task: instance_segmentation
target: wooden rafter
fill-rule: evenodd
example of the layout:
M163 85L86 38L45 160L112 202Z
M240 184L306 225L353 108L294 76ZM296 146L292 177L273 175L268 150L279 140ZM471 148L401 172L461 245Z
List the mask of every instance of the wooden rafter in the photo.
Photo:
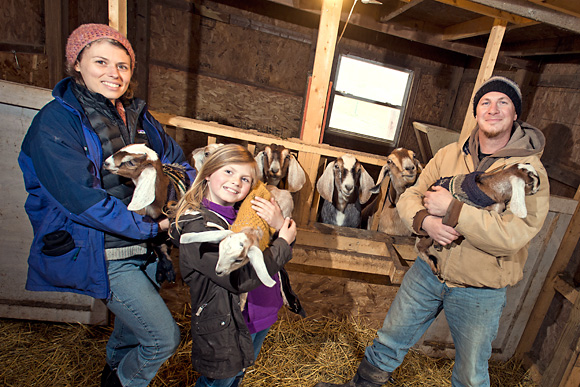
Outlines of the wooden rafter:
M410 0L405 4L401 5L399 4L395 7L386 11L385 12L384 5L381 11L381 15L379 18L380 23L385 23L394 18L402 14L412 8L423 2L425 0Z
M557 11L565 13L580 18L580 2L572 0L527 0L536 4L553 9Z
M483 15L496 19L503 20L515 24L526 24L533 21L525 17L502 10L499 8L490 7L474 1L462 0L436 0L437 2L449 5Z
M573 16L548 7L542 6L526 0L512 0L508 1L500 0L471 0L472 2L494 8L498 10L534 20L571 31L576 33L580 33L580 23L578 17Z
M109 16L109 25L117 30L124 35L127 36L127 0L109 0L108 4Z
M467 38L476 36L487 35L493 26L494 23L494 19L486 16L481 17L445 28L441 35L441 39L449 41ZM518 28L539 24L538 22L531 20L528 23L522 24L511 25L511 27L507 27L508 31L514 28Z

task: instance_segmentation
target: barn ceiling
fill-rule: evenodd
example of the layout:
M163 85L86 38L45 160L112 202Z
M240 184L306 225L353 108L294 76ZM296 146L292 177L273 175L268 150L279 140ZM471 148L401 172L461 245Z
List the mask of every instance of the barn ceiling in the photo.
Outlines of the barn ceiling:
M538 60L540 56L545 60L545 56L558 56L580 54L580 0L381 0L343 0L341 22L385 34L470 56L482 58L494 20L502 20L508 23L501 47L500 55L505 63L508 57L515 63ZM308 14L320 14L322 0L262 0L262 8L272 6L290 11ZM247 3L247 0L243 2L231 2L232 6L236 3Z

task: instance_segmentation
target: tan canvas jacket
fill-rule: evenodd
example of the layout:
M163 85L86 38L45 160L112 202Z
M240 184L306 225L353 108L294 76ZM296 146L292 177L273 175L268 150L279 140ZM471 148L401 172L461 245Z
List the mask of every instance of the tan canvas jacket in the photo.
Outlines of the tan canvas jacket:
M524 265L527 258L527 248L530 241L540 230L549 210L549 185L546 171L540 160L544 148L545 140L542 132L523 122L516 122L512 136L506 147L480 161L477 156L478 142L477 127L465 143L453 143L441 149L426 166L415 185L406 190L396 205L402 220L412 230L415 215L425 208L422 203L423 194L438 178L468 173L478 170L486 171L516 163L530 163L538 172L540 179L540 188L536 195L526 196L527 217L523 219L517 217L510 211L509 204L503 213L479 209L468 205L462 205L455 229L465 238L460 244L438 251L432 246L429 253L437 257L441 280L452 286L466 286L499 288L515 284L522 279Z

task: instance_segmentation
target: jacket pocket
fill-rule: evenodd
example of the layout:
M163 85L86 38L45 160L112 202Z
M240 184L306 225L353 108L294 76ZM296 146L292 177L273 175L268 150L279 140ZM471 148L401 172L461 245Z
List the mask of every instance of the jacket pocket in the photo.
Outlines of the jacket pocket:
M225 314L206 318L200 318L193 315L191 328L193 337L192 344L192 353L198 353L203 359L224 360L228 360L237 346L237 330L233 324L231 314Z

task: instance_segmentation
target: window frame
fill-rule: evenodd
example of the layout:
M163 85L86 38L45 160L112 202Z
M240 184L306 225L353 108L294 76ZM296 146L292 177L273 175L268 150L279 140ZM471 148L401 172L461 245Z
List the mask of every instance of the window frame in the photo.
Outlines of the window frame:
M324 133L343 138L352 138L362 142L396 147L399 141L412 87L414 74L413 70L403 68L349 54L338 54L333 79L326 118L324 123L325 127ZM336 86L342 61L345 57L409 74L407 82L403 96L402 105L395 105L385 102L385 103L355 95L341 92L336 90ZM335 99L337 95L342 97L366 102L399 110L399 115L394 137L392 140L383 139L378 137L366 135L337 128L330 127L330 122Z

